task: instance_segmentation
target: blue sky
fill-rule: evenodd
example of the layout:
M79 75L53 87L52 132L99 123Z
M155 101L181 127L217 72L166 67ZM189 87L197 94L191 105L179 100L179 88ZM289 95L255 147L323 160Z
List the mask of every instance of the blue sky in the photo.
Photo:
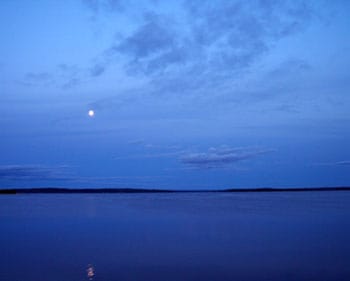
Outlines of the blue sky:
M237 1L134 1L118 0L16 1L0 2L0 130L1 134L0 159L0 187L62 186L67 187L129 187L191 189L250 187L340 186L350 184L350 73L350 1L289 1L267 0ZM89 117L88 110L94 110L95 116Z

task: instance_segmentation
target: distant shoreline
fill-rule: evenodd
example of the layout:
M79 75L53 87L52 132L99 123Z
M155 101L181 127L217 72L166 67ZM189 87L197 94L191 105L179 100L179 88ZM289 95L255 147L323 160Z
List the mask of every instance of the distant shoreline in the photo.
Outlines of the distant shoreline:
M305 187L303 188L237 188L217 190L174 190L152 189L124 188L22 188L4 189L0 189L0 195L13 194L85 194L96 194L103 193L107 194L124 193L191 193L202 193L206 192L217 193L229 193L238 192L242 193L253 192L292 192L315 191L350 191L350 187L317 187L313 188L309 187Z

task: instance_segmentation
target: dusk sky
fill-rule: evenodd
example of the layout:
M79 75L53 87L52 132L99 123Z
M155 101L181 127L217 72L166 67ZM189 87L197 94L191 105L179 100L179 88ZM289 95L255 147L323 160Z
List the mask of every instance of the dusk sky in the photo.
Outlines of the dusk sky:
M330 0L293 1L263 0L239 1L83 0L5 0L0 2L0 144L0 187L115 187L181 189L212 189L221 188L350 186L350 1ZM95 115L89 116L89 110L93 110Z

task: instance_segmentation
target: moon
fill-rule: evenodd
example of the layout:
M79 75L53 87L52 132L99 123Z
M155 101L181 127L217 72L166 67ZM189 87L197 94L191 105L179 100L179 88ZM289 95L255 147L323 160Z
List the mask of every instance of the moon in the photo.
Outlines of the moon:
M94 110L89 110L88 113L89 116L92 117L96 114L95 113Z

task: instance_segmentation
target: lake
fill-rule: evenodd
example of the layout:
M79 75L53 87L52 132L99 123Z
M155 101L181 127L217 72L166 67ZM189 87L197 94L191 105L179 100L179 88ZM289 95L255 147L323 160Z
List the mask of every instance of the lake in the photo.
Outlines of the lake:
M0 196L0 281L82 281L87 280L104 281L143 280L147 281L228 280L255 280L259 281L296 280L335 281L350 280L350 191L315 192L194 193L80 194L22 194Z

